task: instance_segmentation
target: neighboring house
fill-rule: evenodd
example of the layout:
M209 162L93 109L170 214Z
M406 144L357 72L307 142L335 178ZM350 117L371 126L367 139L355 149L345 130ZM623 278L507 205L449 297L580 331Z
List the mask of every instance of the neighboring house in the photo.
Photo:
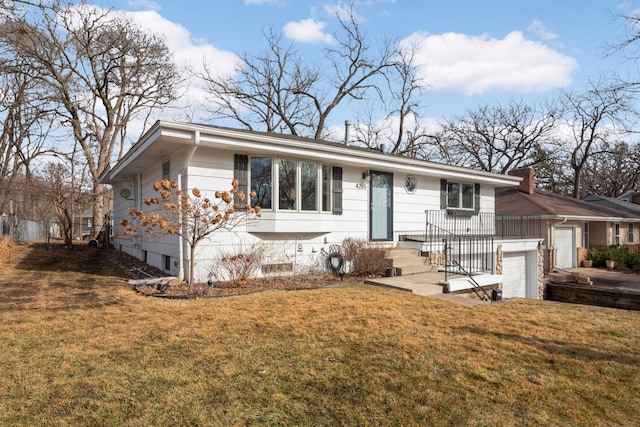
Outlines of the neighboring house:
M278 271L300 271L304 268L323 266L332 245L339 245L347 237L365 239L387 247L416 245L425 252L427 212L442 214L439 226L452 236L455 230L451 227L461 227L469 233L494 236L495 188L518 184L521 178L478 171L387 154L374 150L280 134L247 131L193 124L160 121L147 131L123 158L103 172L100 182L112 185L114 194L113 213L114 231L122 230L121 220L129 217L128 208L144 209L142 199L156 196L151 185L165 177L177 180L181 189L187 192L196 187L206 194L229 189L232 178L238 178L241 187L258 194L250 203L261 205L261 217L231 232L220 231L198 247L194 281L207 281L210 270L221 251L239 251L248 245L265 244L274 249L263 267L263 273ZM179 277L187 276L189 249L175 236L149 239L138 236L126 238L115 237L113 243L115 247ZM535 272L538 239L529 242L507 243L500 248L528 255L530 286L527 296L537 297L538 278ZM495 253L491 239L491 259L483 268L495 272ZM523 287L526 280L520 270L519 277L512 280Z
M636 204L636 205L640 204L640 191L635 190L631 190L617 197L617 199L624 202Z
M630 211L610 206L606 206L545 191L535 188L534 168L524 168L511 171L510 175L524 177L518 187L499 188L496 192L496 215L524 215L539 223L542 236L546 242L545 273L556 267L561 268L578 267L586 257L588 249L594 247L600 247L638 241L640 229L640 217Z
M640 218L640 204L631 200L640 200L640 193L636 192L630 192L617 198L594 195L590 195L583 198L587 202L592 203L629 214L636 218ZM613 239L612 244L616 245L627 246L634 253L640 253L640 224L632 222L615 223L612 231Z
M89 241L92 237L93 229L93 216L91 210L86 210L81 213L74 215L73 225L74 227L74 238L77 240Z
M622 196L616 198L612 197L608 197L596 195L589 195L582 198L582 200L602 206L617 210L624 211L635 216L640 217L640 204L629 201L632 199L622 198Z

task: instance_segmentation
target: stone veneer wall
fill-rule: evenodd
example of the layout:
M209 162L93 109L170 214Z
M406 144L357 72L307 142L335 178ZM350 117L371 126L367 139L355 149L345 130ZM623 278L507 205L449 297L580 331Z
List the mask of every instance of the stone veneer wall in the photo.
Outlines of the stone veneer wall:
M537 264L538 270L538 299L545 299L546 291L546 287L549 280L548 275L545 275L545 255L546 251L542 245L538 248L538 260Z

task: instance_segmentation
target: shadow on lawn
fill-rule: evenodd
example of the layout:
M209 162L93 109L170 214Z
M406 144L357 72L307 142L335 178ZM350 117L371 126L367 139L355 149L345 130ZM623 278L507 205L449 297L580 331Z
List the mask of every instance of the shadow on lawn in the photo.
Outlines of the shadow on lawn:
M514 341L535 347L546 353L550 356L560 356L587 362L604 361L610 361L633 366L638 366L640 363L640 355L629 353L609 352L584 344L579 344L566 341L562 341L514 334L502 333L476 327L459 327L455 329L464 334L471 334L477 336L485 336L493 339ZM555 364L555 359L550 359L548 363Z
M1 310L27 309L66 310L76 308L94 308L117 304L121 301L118 291L123 289L123 283L117 279L127 277L127 267L109 259L108 249L104 250L90 247L86 243L70 249L65 249L62 243L52 243L48 249L46 243L34 242L14 247L14 268L5 272L0 279L0 290L2 297L0 304Z
M109 249L100 249L89 247L87 243L80 243L74 246L70 249L65 248L62 243L51 243L47 249L47 244L43 242L37 242L29 245L29 249L18 263L17 268L22 270L37 271L70 272L85 274L125 277L125 270L124 270L108 260L107 252L113 250Z

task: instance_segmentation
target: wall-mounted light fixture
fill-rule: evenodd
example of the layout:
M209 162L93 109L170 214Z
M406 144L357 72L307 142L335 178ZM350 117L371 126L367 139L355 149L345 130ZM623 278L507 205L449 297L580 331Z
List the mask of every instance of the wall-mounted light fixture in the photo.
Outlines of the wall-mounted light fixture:
M363 170L362 178L363 180L367 180L367 182L370 178L370 172L369 170L365 170L364 172Z

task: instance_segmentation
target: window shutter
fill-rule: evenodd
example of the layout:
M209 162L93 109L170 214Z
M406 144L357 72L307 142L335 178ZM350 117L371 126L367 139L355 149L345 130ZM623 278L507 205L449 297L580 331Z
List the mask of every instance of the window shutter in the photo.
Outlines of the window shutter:
M476 213L480 211L480 185L481 184L477 183L474 186L474 209Z
M442 209L446 209L448 204L447 197L447 180L443 179L441 179L440 184L440 208Z
M245 200L241 202L244 204L250 203L249 197L248 186L248 156L240 154L235 154L234 167L234 178L237 179L239 184L238 189L239 191L243 191L245 195ZM237 205L241 204L238 201L236 204Z
M332 213L335 215L342 215L343 209L342 196L343 190L342 179L342 175L343 169L340 167L333 167L332 176L333 186Z

